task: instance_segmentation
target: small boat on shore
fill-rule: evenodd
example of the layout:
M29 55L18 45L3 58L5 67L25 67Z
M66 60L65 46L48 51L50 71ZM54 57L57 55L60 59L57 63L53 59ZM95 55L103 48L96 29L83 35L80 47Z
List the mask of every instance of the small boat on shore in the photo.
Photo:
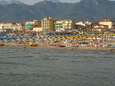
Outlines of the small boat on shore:
M33 49L34 48L38 47L38 44L32 44L30 45Z
M34 43L30 43L32 44L26 44L25 43L24 48L37 48L38 46L38 44Z
M0 43L0 47L4 47L6 45L4 43Z
M115 47L114 49L110 49L111 52L114 53L115 53Z

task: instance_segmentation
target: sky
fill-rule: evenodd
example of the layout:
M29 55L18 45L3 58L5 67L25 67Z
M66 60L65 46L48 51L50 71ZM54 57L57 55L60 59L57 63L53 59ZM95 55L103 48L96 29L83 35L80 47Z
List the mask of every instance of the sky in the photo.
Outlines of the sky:
M18 0L15 1L19 1L23 2L27 4L31 4L29 5L36 3L40 1L44 1L42 0ZM58 0L56 1L66 2L76 2L81 0ZM6 1L14 1L16 0L5 0ZM51 1L55 1L56 0L49 0ZM1 0L0 1L5 1L3 0Z
M26 4L29 4L31 5L40 1L43 1L43 0L19 0L19 1L26 3ZM62 2L77 2L81 0L58 0L58 1L62 1ZM9 1L9 0L6 0L6 1ZM115 1L115 0L112 1ZM12 1L13 1L13 0ZM15 0L14 0L15 1ZM18 0L17 1L18 1ZM53 1L53 0L52 0Z
M19 0L28 4L32 4L38 2L39 1L43 1L41 0ZM60 0L58 1L67 2L75 2L80 0Z

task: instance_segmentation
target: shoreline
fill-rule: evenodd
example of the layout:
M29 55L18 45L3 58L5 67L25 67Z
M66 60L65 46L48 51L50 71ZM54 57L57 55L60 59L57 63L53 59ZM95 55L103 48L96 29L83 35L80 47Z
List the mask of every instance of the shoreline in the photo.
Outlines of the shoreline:
M38 46L40 45L33 47L35 46L29 46L31 45L26 46L23 44L17 44L13 45L6 45L0 46L0 48L31 48L35 49L33 48L40 49L47 49L60 50L64 50L69 51L67 50L71 51L84 52L110 52L115 53L115 48L86 48L72 47L57 47L43 46Z

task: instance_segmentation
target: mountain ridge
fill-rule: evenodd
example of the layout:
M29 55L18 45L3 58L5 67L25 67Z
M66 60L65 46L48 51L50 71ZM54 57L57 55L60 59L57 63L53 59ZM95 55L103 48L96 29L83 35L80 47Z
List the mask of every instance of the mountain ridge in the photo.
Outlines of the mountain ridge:
M115 5L115 1L103 0L81 0L80 2L74 3L67 3L55 2L49 1L45 0L47 1L42 1L37 3L33 5L29 5L21 3L13 3L9 4L5 5L7 4L1 5L0 3L0 21L20 21L34 19L40 19L46 16L51 16L57 18L68 18L76 20L95 20L103 18L113 18L114 20L115 16L115 11L114 13Z

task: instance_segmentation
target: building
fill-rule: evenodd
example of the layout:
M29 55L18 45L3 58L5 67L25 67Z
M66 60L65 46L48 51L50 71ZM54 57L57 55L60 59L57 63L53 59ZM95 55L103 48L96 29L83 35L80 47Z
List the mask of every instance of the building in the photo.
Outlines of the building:
M23 29L23 28L22 24L18 23L13 23L12 26L13 30L18 31L22 31Z
M34 20L30 21L26 21L25 23L25 27L24 25L25 30L33 30L33 25L34 25L36 21Z
M74 22L72 20L68 19L69 20L57 20L55 23L55 31L60 32L60 31L64 31L74 29Z
M55 31L59 32L64 31L65 31L64 27L63 26L63 20L59 20L61 21L56 21L55 24Z
M9 30L14 31L18 31L22 30L22 25L19 23L0 23L0 31L5 31Z
M33 31L38 32L42 32L43 31L42 27L35 27L34 26Z
M105 25L109 28L107 29L111 29L113 25L112 21L108 19L105 19L98 22L100 23L98 24L103 25Z
M41 26L41 21L38 21L34 23L33 27L33 31L38 32L42 32L43 30Z
M44 33L50 32L54 31L54 19L50 17L45 17L47 18L43 18L41 21L41 26L43 30Z

